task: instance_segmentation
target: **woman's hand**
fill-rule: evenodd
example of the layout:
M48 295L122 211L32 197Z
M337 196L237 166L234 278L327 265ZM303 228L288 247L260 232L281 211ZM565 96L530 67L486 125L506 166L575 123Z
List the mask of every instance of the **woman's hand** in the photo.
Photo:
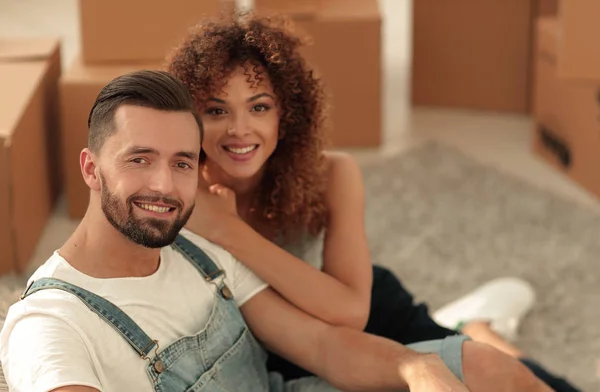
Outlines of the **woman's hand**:
M236 200L236 196L234 192L229 188L225 186L218 184L214 184L209 187L209 192L213 195L219 196L217 197L215 202L217 209L221 210L226 213L237 218L239 218L237 211ZM198 195L195 202L198 204Z
M231 189L219 184L214 184L205 188L202 184L198 189L196 196L194 209L185 227L196 234L212 242L219 244L219 240L233 222L240 221L237 211L235 194Z

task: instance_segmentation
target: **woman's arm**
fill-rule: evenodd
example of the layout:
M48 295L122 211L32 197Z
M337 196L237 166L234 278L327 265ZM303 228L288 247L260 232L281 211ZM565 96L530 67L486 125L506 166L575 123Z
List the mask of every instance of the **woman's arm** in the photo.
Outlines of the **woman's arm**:
M283 297L300 309L328 323L363 330L369 317L372 276L372 270L364 227L364 190L360 168L349 154L327 154L328 166L327 204L330 212L330 219L325 239L323 271L318 270L287 252L262 236L241 220L236 218L228 219L229 223L221 227L216 238L211 239L227 250L264 280Z

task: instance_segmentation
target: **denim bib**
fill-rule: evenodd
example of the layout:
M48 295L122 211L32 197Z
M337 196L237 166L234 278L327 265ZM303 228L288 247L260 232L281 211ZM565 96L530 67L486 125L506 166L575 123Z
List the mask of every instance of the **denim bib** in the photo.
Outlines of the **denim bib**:
M146 372L156 392L198 392L202 391L227 392L238 391L242 392L269 391L271 383L278 384L277 377L271 381L265 365L266 355L249 330L238 308L233 300L233 295L222 278L218 283L217 278L224 277L224 271L220 270L204 252L180 234L172 246L181 253L194 265L209 284L215 284L217 288L213 308L208 322L204 328L195 335L183 337L166 347L160 347L157 341L148 335L126 314L115 305L99 296L69 283L55 278L42 278L32 283L23 294L22 298L44 289L59 289L75 295L94 312L116 330L139 356L141 361L147 361Z

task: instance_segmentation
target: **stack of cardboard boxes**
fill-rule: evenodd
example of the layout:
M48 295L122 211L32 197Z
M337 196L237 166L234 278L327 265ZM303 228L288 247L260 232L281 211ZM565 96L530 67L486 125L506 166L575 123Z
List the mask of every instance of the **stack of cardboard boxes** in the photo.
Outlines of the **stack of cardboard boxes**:
M305 47L303 53L317 73L322 78L331 107L328 118L327 131L330 143L336 147L368 147L379 146L382 141L382 109L381 100L382 68L381 55L382 51L381 40L382 17L378 0L254 0L256 13L265 13L276 12L285 14L290 17L300 33L311 38L312 45Z
M22 272L32 256L38 241L52 211L59 191L61 179L58 160L60 153L56 151L59 145L57 107L57 89L60 72L60 47L58 39L42 38L0 38L0 274L15 271Z
M600 94L600 48L594 39L596 32L600 32L600 26L596 20L600 12L600 3L596 0L564 0L560 2L558 16L541 18L537 21L536 30L535 73L534 106L533 111L535 122L533 149L538 155L571 178L593 194L600 196Z
M100 1L88 0L79 0L80 27L81 33L81 54L60 79L60 105L62 132L62 154L65 177L65 188L70 218L83 218L89 201L89 190L83 180L79 168L79 154L87 144L88 131L87 122L89 111L102 87L114 78L125 73L142 69L163 69L165 57L173 46L177 45L189 28L206 16L216 15L234 5L231 0L171 0L167 5L161 0L104 0Z
M308 17L314 16L321 8L324 0L254 0L254 8L259 11L272 12L286 14L291 14L296 17L301 15L305 15Z
M533 115L535 122L533 151L595 195L600 195L600 176L596 173L600 166L600 56L600 47L594 39L596 32L600 32L597 17L600 13L600 0L460 0L449 2L434 0L418 0L413 3L413 28L412 101L414 105L486 110Z
M71 218L82 218L87 207L89 191L80 174L78 160L80 152L87 144L87 119L89 110L101 88L112 79L124 73L142 68L161 69L167 52L202 15L216 14L221 10L230 10L235 2L231 0L172 0L167 7L159 0L104 1L79 0L82 40L82 54L60 80L63 145L63 163L66 176L66 192ZM255 5L256 12L285 14L291 17L300 34L309 36L315 44L305 48L305 54L324 80L332 108L328 118L330 139L334 146L375 146L381 143L381 17L378 0L256 0Z
M532 57L534 42L534 23L538 16L557 14L557 0L459 0L453 1L419 0L413 2L412 103L416 106L428 106L495 111L508 113L527 114L531 112L532 70Z

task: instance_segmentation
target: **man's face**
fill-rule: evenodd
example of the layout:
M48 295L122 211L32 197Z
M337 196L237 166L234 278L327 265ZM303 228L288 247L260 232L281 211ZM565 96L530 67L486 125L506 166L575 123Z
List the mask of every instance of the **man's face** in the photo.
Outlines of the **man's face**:
M198 158L200 151L200 139L198 126L192 114L185 112L170 112L135 106L123 105L116 111L114 119L115 133L107 139L99 154L98 174L100 179L101 207L107 219L115 229L135 243L151 248L158 248L171 244L181 229L186 223L193 209L197 186L198 168Z

